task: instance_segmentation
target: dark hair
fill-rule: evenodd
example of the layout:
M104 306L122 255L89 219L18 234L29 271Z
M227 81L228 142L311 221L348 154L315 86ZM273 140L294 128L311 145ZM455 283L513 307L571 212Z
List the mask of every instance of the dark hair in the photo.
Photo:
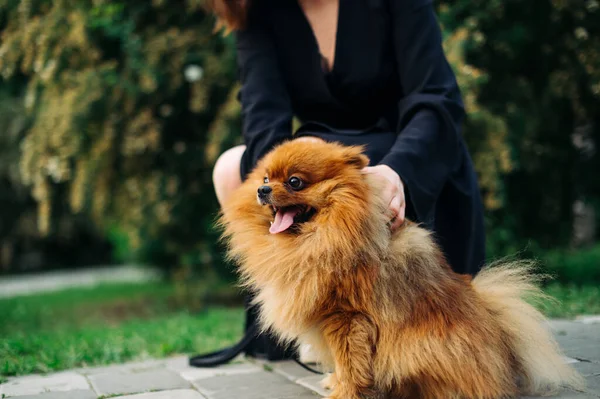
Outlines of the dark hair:
M249 6L252 0L208 0L208 6L217 17L217 24L216 29L225 28L226 32L229 32L242 29L245 27Z

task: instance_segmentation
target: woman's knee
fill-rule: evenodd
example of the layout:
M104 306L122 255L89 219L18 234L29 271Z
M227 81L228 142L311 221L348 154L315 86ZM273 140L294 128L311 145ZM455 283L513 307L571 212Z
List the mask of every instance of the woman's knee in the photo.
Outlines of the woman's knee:
M231 193L241 185L240 164L242 155L246 147L242 145L230 149L221 154L217 160L213 169L213 182L217 198L221 204L228 198Z

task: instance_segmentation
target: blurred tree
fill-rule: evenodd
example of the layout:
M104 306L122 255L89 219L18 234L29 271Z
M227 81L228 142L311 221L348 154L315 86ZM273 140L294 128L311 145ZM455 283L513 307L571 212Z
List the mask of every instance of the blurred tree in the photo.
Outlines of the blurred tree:
M14 87L0 87L0 137L0 272L9 270L15 261L16 243L15 231L24 209L29 205L30 211L33 205L29 199L28 190L20 182L18 165L19 161L18 144L27 126L27 118L24 113L22 101L18 94L13 92Z
M235 75L233 50L226 39L213 34L213 21L202 8L202 0L187 0L176 3L158 0L149 1L0 0L0 26L2 33L0 52L0 75L7 82L26 79L24 109L33 121L22 143L20 166L22 181L31 187L38 206L38 227L43 234L53 233L57 215L66 210L89 214L97 224L128 245L136 255L162 265L209 263L207 247L215 240L210 231L216 207L211 185L211 165L219 146L228 143L231 126L214 120L217 115L232 119L231 91Z
M600 183L594 172L598 170L600 160L595 150L600 142L600 3L596 0L533 0L526 2L515 0L442 0L441 7L445 25L450 32L467 28L466 62L491 77L481 83L477 97L481 106L496 115L501 115L506 124L514 168L504 179L504 203L498 211L490 213L491 251L498 254L521 248L530 240L544 248L568 244L572 233L572 208L577 198L596 205L600 196Z
M60 226L61 213L89 215L111 238L122 257L133 251L136 258L168 266L217 265L216 233L212 228L217 206L211 185L211 167L221 151L239 142L240 121L232 37L213 34L213 19L203 11L203 0L186 0L175 3L164 0L141 1L75 0L0 0L0 78L3 84L17 89L24 100L17 105L28 123L17 136L1 136L20 144L19 169L21 182L30 188L37 205L38 227L42 233L52 235ZM600 133L600 8L597 0L438 0L439 18L444 30L444 45L462 90L468 113L464 134L473 156L489 217L491 253L497 255L520 249L531 238L544 247L569 243L572 207L576 199L592 205L600 202L600 181L589 171L599 170L596 150Z
M484 201L484 205L487 210L497 210L503 206L503 190L502 177L512 170L512 162L508 140L508 131L505 119L482 106L479 100L482 86L488 81L489 76L482 71L467 63L465 59L465 47L468 37L468 29L464 27L459 27L446 34L444 42L444 47L447 57L455 72L457 80L462 92L467 116L464 128L465 139L472 155ZM445 16L447 11L442 8L441 19Z
M37 207L29 189L22 183L19 170L20 144L27 131L31 121L24 109L22 83L6 84L0 79L0 153L0 273L36 270L43 268L88 266L107 262L110 255L110 247L101 233L84 217L74 215L70 212L60 212L55 221L56 227L54 235L40 236L36 223Z

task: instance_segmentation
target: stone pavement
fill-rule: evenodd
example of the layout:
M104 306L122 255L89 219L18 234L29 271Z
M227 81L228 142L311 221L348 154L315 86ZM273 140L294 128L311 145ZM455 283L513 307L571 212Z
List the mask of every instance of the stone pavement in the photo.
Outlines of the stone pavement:
M292 362L263 363L246 361L242 359L225 366L209 369L190 368L187 364L187 357L182 356L168 359L95 368L79 369L47 375L36 375L12 378L0 386L0 398L31 399L92 399L117 397L121 399L314 399L327 393L317 385L322 376L310 373ZM574 321L553 320L551 325L570 362L586 377L587 385L585 392L565 391L558 397L564 399L600 399L600 317L590 317Z

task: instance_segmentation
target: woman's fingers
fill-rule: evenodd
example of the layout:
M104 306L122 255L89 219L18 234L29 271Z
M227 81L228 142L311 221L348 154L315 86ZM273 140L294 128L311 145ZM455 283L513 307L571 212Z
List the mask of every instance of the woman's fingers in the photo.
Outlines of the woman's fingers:
M388 183L384 188L383 197L386 202L388 202L389 206L391 207L394 199L398 194L398 190L395 186Z
M316 142L323 142L324 140L318 137L314 136L303 136L295 139L297 141Z
M405 219L405 203L403 195L396 195L392 201L393 205L393 209L396 214L392 220L390 228L391 228L392 232L398 229L403 223ZM397 208L397 213L396 211Z
M388 204L388 209L392 218L390 225L392 231L394 231L402 225L405 219L405 200L403 183L397 173L387 166L383 165L379 165L374 167L367 167L363 169L363 173L368 174L373 174L374 176L382 181L383 190L381 194L383 198Z

